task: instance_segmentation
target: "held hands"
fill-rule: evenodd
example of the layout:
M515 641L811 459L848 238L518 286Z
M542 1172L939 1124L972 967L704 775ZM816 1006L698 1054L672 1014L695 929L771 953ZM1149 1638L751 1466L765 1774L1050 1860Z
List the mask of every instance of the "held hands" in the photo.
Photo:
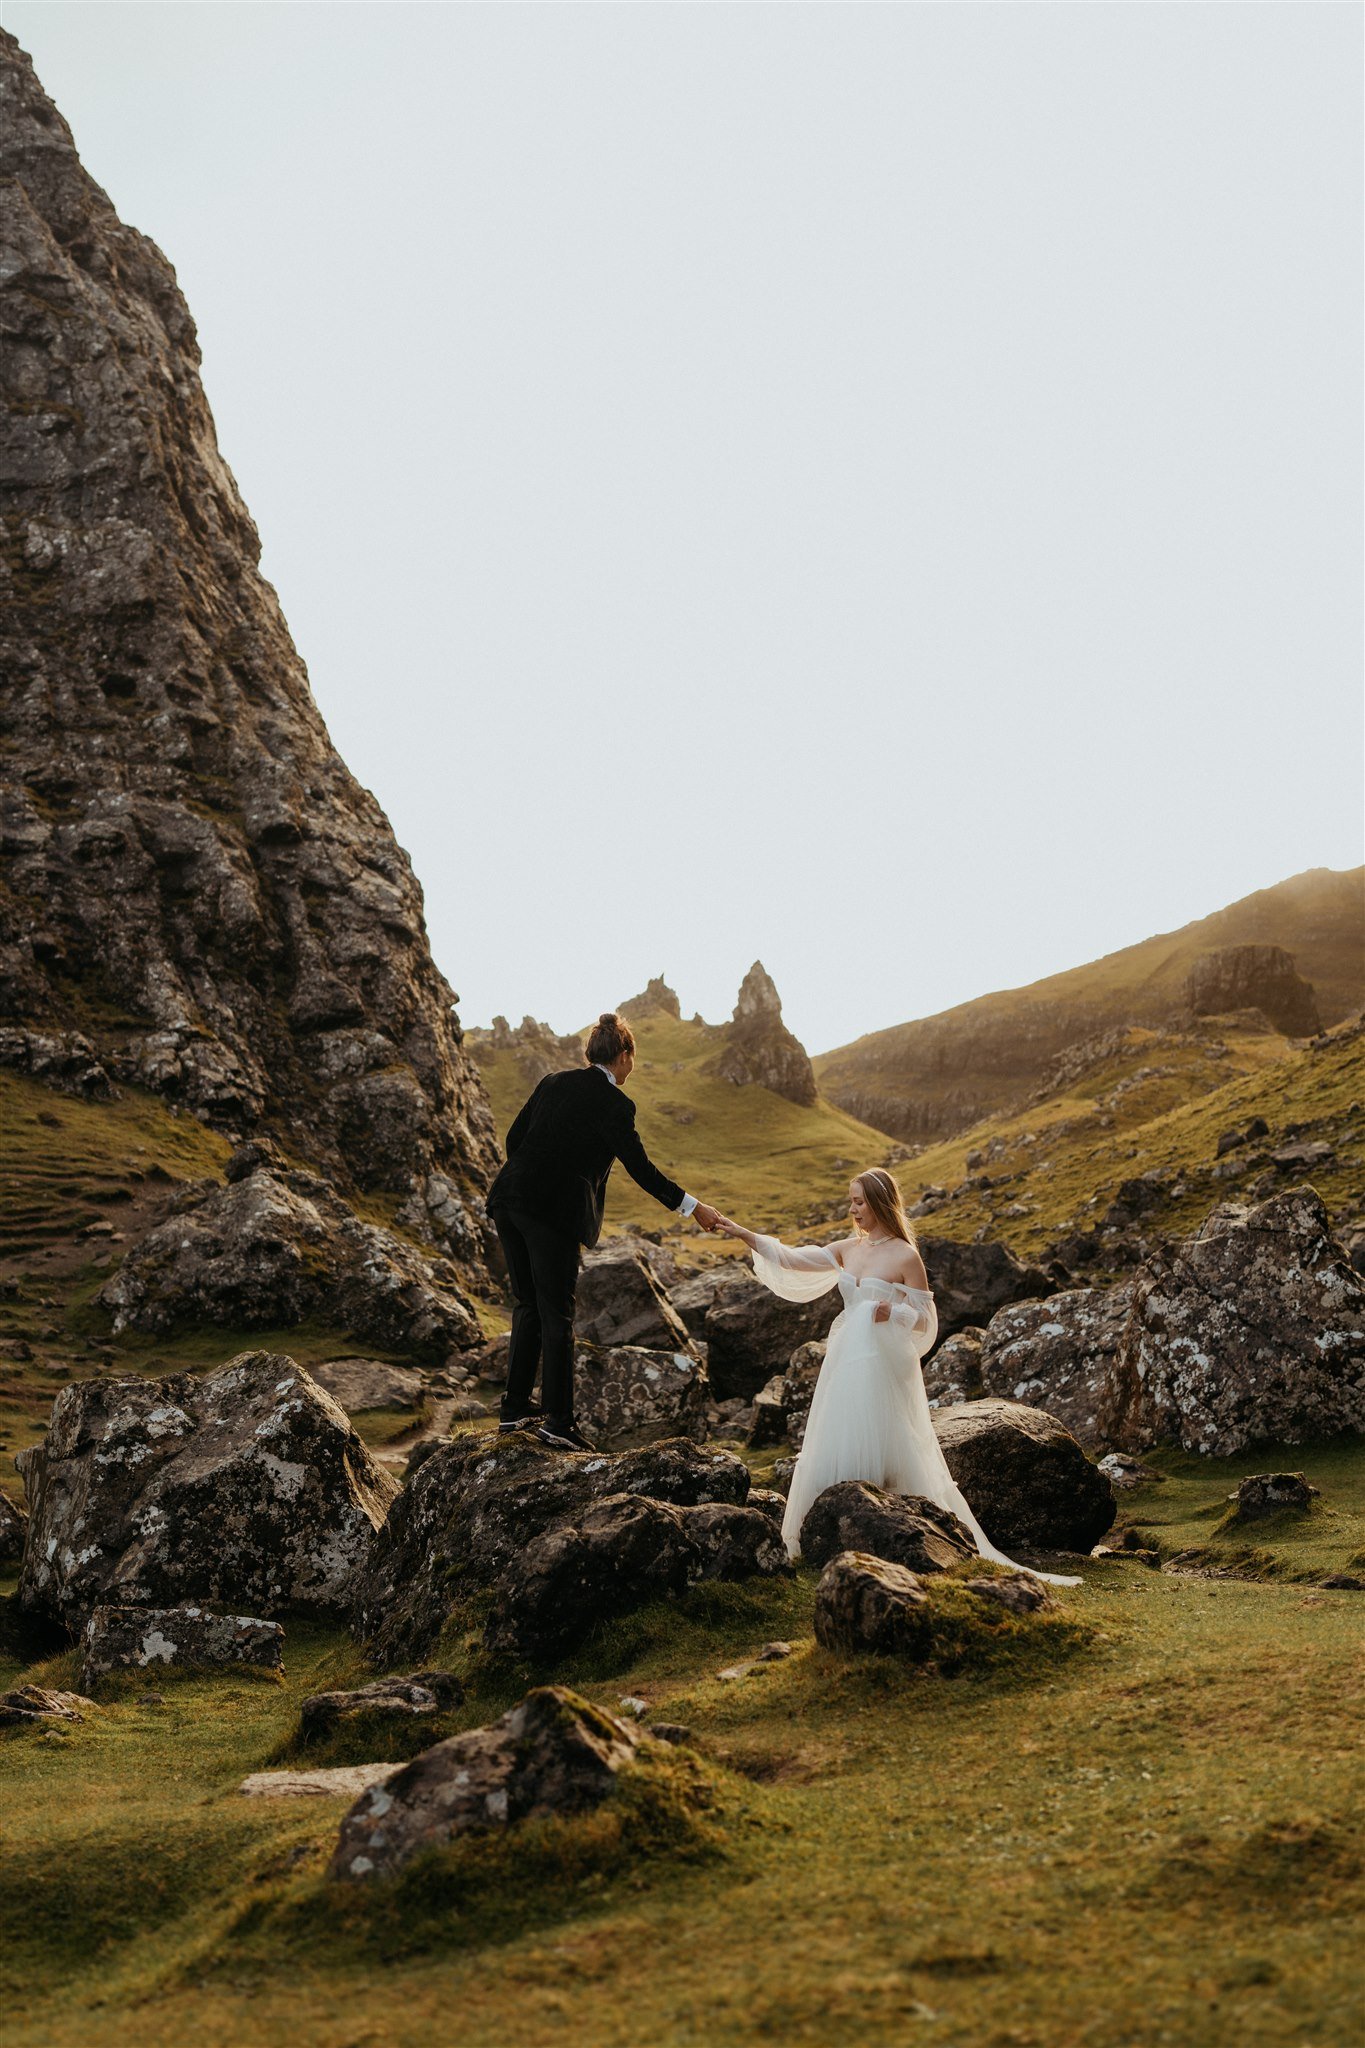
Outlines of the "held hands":
M700 1228L709 1233L714 1233L722 1226L723 1220L716 1209L699 1200L692 1211L692 1219Z

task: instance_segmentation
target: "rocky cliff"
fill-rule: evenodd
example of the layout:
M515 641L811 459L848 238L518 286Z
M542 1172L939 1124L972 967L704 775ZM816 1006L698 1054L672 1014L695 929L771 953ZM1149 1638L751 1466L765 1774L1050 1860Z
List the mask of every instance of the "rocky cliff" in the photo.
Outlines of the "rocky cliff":
M801 1106L812 1106L817 1098L815 1076L806 1050L782 1021L781 1001L773 981L759 961L755 962L743 981L730 1025L726 1028L724 1045L712 1064L711 1072L737 1085L761 1085Z
M1043 1084L1051 1062L1068 1047L1127 1025L1185 1028L1191 1016L1257 1010L1268 1028L1294 1036L1342 1021L1365 1004L1365 868L1347 872L1314 870L1252 895L1206 918L1026 987L990 994L937 1015L874 1033L815 1060L821 1094L865 1122L915 1144L933 1143L1027 1098Z
M430 957L420 889L380 807L334 751L274 592L258 571L259 538L220 452L200 379L196 331L168 261L122 221L80 164L71 135L12 36L0 33L0 328L4 337L0 669L0 1061L93 1091L124 1080L150 1088L235 1136L268 1130L343 1188L403 1193L407 1223L472 1266L479 1262L478 1202L495 1162L495 1133L477 1073L465 1056L452 993Z

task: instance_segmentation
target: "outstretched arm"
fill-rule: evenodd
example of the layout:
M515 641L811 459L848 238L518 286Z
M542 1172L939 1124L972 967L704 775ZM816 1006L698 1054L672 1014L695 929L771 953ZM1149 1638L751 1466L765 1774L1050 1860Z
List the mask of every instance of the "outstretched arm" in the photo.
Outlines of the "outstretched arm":
M635 1128L632 1112L628 1128L617 1146L616 1156L637 1184L668 1209L688 1215L704 1230L709 1232L715 1229L718 1218L715 1209L686 1194L682 1187L660 1171L649 1158Z
M720 1218L720 1229L749 1245L756 1274L770 1290L787 1300L803 1302L815 1299L837 1284L840 1268L836 1246L787 1247L773 1238L754 1233L726 1218Z

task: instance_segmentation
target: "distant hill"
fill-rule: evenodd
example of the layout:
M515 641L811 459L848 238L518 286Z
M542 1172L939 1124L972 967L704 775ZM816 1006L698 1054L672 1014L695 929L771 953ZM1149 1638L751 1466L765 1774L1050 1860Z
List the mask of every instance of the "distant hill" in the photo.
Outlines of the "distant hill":
M1313 870L1261 891L1172 933L1164 934L1019 989L992 993L931 1017L867 1035L813 1061L821 1095L854 1116L909 1143L933 1143L1021 1101L1042 1083L1050 1061L1066 1047L1122 1026L1177 1028L1190 1019L1189 978L1199 968L1198 990L1217 985L1206 957L1233 948L1282 948L1311 990L1320 1024L1331 1028L1365 1006L1365 867L1351 871ZM1229 1008L1246 1008L1258 963L1245 957L1230 964L1247 972L1228 973ZM1272 1010L1283 995L1284 963L1267 980L1265 1002Z

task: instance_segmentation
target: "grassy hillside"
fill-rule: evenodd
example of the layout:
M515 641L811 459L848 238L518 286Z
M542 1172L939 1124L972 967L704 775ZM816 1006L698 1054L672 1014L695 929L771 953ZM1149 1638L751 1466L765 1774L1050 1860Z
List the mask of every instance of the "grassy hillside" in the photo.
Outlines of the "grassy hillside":
M787 1228L812 1205L845 1194L851 1173L886 1159L889 1139L826 1102L804 1109L760 1087L738 1087L701 1072L716 1051L717 1033L703 1024L656 1013L635 1021L637 1064L628 1089L638 1108L638 1128L652 1159L686 1188L759 1228ZM477 1057L501 1138L531 1089L516 1053L480 1050ZM628 1224L664 1229L672 1220L617 1167L610 1180L607 1228L616 1231ZM680 1243L700 1242L690 1232Z
M1315 870L1254 894L1208 917L1028 986L986 995L935 1016L867 1035L814 1060L822 1093L871 1122L911 1141L933 1140L1005 1107L1037 1086L1050 1059L1065 1046L1112 1028L1132 1024L1169 1025L1180 1009L1182 988L1193 961L1207 951L1239 944L1278 944L1293 954L1300 974L1314 985L1324 1025L1334 1025L1365 1006L1365 872L1365 868L1344 872Z
M304 2048L417 2047L456 2028L466 2048L554 2048L581 2038L604 2048L732 2048L768 2040L883 2048L921 2038L953 2048L1202 2048L1224 2043L1344 2048L1358 2040L1361 1762L1357 1735L1359 1595L1301 1582L1362 1553L1365 1485L1359 1453L1334 1445L1291 1454L1323 1492L1310 1523L1271 1533L1259 1583L1086 1562L1083 1586L1060 1595L1072 1627L980 1657L951 1679L827 1654L812 1639L813 1572L776 1584L709 1586L605 1628L557 1674L610 1710L627 1693L687 1728L711 1801L699 1814L637 1800L440 1851L398 1884L342 1890L322 1875L346 1802L239 1798L240 1778L277 1762L304 1695L366 1676L344 1632L288 1622L284 1684L240 1674L112 1683L89 1719L66 1735L1 1734L7 1791L0 1906L9 1932L0 1967L7 2048L254 2048L286 2039ZM1177 1458L1165 1483L1126 1498L1125 1514L1169 1554L1196 1533L1211 1550L1232 1470ZM458 1641L439 1648L470 1685L457 1725L482 1724L518 1696L531 1674L492 1670ZM0 1663L0 1682L75 1683L74 1656ZM734 1683L718 1674L777 1636L794 1652Z
M1160 1168L1171 1175L1159 1229L1176 1235L1192 1229L1218 1201L1247 1198L1264 1186L1309 1177L1338 1222L1365 1214L1365 1034L1348 1028L1316 1046L1294 1049L1278 1038L1234 1033L1165 1034L1133 1027L1112 1050L1065 1088L1016 1112L986 1119L961 1135L921 1151L897 1170L909 1198L937 1184L952 1196L921 1227L936 1234L967 1240L980 1233L1002 1239L1023 1255L1040 1253L1066 1232L1095 1223L1123 1181ZM1267 1162L1267 1150L1293 1136L1333 1143L1334 1161L1282 1179ZM1270 1126L1270 1137L1216 1159L1217 1138L1259 1116ZM973 1172L966 1159L984 1155Z

